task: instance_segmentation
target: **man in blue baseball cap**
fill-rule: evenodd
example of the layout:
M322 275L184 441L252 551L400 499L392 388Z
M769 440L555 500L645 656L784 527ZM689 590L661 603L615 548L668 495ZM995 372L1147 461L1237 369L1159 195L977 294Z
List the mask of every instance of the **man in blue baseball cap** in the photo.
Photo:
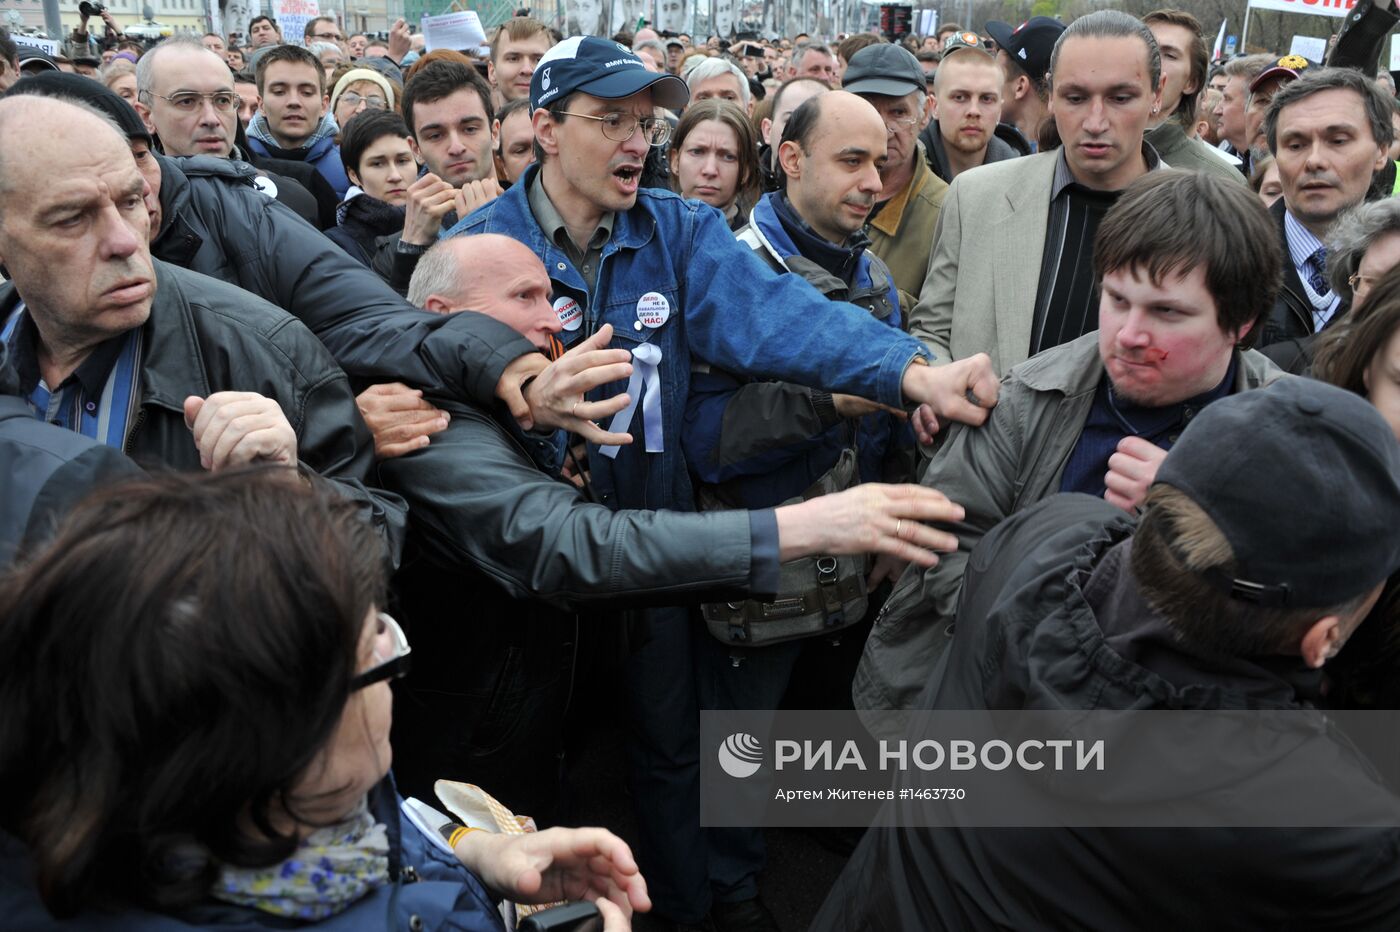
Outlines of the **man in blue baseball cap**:
M553 47L534 69L530 95L537 160L505 194L461 220L445 236L500 232L535 250L548 271L565 346L615 350L584 357L594 362L622 362L617 380L585 394L541 389L542 376L527 387L523 420L583 431L609 445L588 447L591 483L596 499L613 508L694 509L694 495L680 439L692 364L866 397L893 406L929 404L918 420L927 427L932 417L981 423L999 388L985 355L942 367L927 366L927 353L917 341L853 305L843 314L799 276L779 275L734 239L720 213L707 205L639 185L647 154L669 138L670 125L653 114L657 106L680 110L689 92L678 76L653 73L627 47L596 37L571 37ZM647 610L634 627L627 676L632 733L629 770L640 823L640 854L658 912L681 925L711 921L722 929L770 929L776 926L760 902L751 859L723 831L703 831L699 824L698 711L692 638L706 636L685 605ZM762 519L752 522L750 546L757 552L777 546L773 529ZM588 421L606 417L604 435Z

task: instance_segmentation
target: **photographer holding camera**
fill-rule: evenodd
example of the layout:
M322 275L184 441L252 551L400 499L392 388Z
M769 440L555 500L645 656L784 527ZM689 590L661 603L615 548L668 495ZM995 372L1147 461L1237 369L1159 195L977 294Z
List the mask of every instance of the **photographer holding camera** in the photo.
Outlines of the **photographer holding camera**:
M102 51L106 48L112 47L123 38L123 32L108 9L100 3L89 0L83 0L79 3L80 23L68 37L65 52L74 61L81 58L96 58L100 61ZM92 17L100 17L105 26L105 35L100 38L89 32L88 23Z

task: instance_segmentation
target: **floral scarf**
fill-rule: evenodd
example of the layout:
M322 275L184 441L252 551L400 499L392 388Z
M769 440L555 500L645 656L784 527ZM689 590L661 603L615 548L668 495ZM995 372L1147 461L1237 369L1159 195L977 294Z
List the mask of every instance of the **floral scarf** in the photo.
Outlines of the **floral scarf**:
M342 823L317 830L306 837L293 855L280 864L265 868L223 867L211 895L218 900L251 907L273 914L305 920L319 920L337 914L388 881L388 840L386 827L374 821L365 802Z

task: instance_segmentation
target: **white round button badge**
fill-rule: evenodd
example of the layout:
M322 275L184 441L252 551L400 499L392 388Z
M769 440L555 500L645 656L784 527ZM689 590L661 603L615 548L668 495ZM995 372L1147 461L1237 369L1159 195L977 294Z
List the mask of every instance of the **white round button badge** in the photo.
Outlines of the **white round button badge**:
M638 300L636 312L638 321L649 328L655 329L665 323L669 318L671 311L670 305L667 299L659 293L651 292L645 294Z
M575 331L580 328L582 321L582 309L576 300L567 296L561 296L554 301L552 306L564 331Z

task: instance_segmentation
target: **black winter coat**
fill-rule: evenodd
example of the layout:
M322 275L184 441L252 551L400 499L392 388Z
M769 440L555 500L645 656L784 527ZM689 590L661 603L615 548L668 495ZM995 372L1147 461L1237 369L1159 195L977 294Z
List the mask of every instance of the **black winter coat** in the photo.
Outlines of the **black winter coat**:
M1140 828L991 829L949 826L945 828L873 829L866 834L813 925L812 930L1145 930L1228 929L1359 930L1393 929L1400 912L1400 829L1298 829ZM1191 655L1144 603L1122 567L1123 549L1113 549L1132 534L1134 519L1098 498L1058 494L1002 522L971 554L951 648L932 676L924 707L939 709L1139 710L1304 709L1320 675L1284 658L1207 660ZM1302 760L1327 759L1328 791L1380 825L1395 825L1394 802L1366 762L1326 730L1315 730L1288 747ZM1229 766L1236 798L1251 799L1251 788L1267 787L1280 758L1265 741L1240 743L1228 756L1206 760L1171 788L1183 798L1212 791ZM1131 778L1113 782L1113 799L1170 808L1172 800L1157 793L1136 799ZM1112 806L1109 801L1060 798L1055 780L1036 784L1054 804Z
M4 494L0 496L0 568L8 565L22 545L33 545L48 537L64 514L83 497L102 485L142 475L142 471L120 452L75 432L37 420L27 403L19 397L0 395L0 475L4 475Z
M148 320L144 325L139 408L130 426L124 451L138 463L182 471L200 471L199 453L184 419L183 402L190 395L205 397L220 391L254 392L277 401L297 436L298 458L306 469L334 483L339 494L358 503L364 517L381 531L398 559L407 510L399 497L363 485L373 466L373 440L359 413L347 377L309 330L293 317L246 291L156 260L157 288ZM8 318L19 298L12 282L0 289L0 314Z
M369 381L402 381L429 389L447 383L463 386L472 399L492 404L495 387L506 365L535 348L511 328L479 313L436 315L413 308L374 274L344 254L315 229L254 186L255 171L246 164L212 157L160 158L162 229L150 248L154 257L238 286L297 317L328 348L338 364L352 376Z

